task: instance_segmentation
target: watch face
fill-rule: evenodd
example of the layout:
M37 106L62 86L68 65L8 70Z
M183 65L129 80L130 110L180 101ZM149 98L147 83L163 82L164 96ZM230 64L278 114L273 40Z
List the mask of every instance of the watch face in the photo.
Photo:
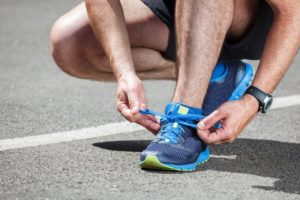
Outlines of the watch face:
M269 110L272 104L273 100L273 98L271 97L265 97L267 98L263 101L265 102L264 111L265 112Z

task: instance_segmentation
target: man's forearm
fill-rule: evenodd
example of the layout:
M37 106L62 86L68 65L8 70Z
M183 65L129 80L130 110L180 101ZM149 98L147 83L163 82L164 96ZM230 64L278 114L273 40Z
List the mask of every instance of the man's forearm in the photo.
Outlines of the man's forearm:
M253 85L259 88L268 93L272 93L284 75L287 71L293 60L299 48L300 44L300 16L298 13L292 12L281 13L281 11L276 12L274 17L274 21L268 36L263 54L255 77L253 83Z
M134 73L133 63L131 53L129 40L128 33L126 27L125 19L122 7L119 0L86 0L86 5L91 26L93 30L96 37L103 48L109 60L114 72L117 79L125 73L130 72Z

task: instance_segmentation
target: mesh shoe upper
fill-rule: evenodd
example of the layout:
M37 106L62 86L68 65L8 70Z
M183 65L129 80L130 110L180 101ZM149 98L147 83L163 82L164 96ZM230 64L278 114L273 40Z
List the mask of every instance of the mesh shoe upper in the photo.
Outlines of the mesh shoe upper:
M180 115L179 118L182 117L178 112L183 105L177 104L168 104L165 111L166 115L170 117L169 119L161 118L161 129L153 142L149 144L147 148L142 152L140 160L143 161L147 155L155 155L161 162L171 164L187 164L195 162L200 152L206 148L206 146L199 138L196 133L196 130L194 126L199 120L202 117L200 109L198 113L185 113L184 123L190 124L192 126L182 124L180 120L176 119L175 115ZM195 115L199 115L199 119L195 120ZM192 116L191 118L188 116Z
M184 128L189 130L185 130L185 133L180 142L176 144L168 142L160 141L154 141L148 145L148 147L142 152L141 157L141 161L145 159L147 155L156 155L160 162L171 164L187 164L195 162L200 152L205 149L206 145L200 140L196 134L195 130L191 128L186 127Z

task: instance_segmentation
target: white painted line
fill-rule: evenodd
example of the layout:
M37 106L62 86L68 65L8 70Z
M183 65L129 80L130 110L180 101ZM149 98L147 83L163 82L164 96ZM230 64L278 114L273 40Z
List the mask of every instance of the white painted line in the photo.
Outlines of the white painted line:
M272 106L271 109L275 109L287 107L293 106L300 105L300 95L291 95L293 96L289 96L274 98L274 101Z
M104 125L96 127L87 128L62 132L53 133L49 134L45 134L20 138L6 139L0 140L0 151L29 147L39 146L44 145L53 144L78 140L87 139L112 135L121 134L144 130L144 128L135 124L127 122L118 122L116 123L111 123ZM300 95L291 95L293 96L279 97L274 99L274 103L272 109L282 108L291 106L300 105Z
M211 158L223 159L234 160L237 158L237 155L210 155Z
M69 131L55 133L24 137L22 138L17 138L0 140L0 151L19 148L39 146L43 145L54 144L64 142L68 142L76 140L88 139L123 133L127 133L137 131L143 130L143 127L137 125L132 123L126 122L119 122L117 123L111 123L96 127L87 128Z

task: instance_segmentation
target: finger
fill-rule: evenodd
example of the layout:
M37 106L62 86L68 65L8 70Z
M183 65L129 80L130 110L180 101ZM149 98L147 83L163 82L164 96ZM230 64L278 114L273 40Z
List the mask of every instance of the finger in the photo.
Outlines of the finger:
M144 115L146 118L154 122L155 123L160 124L160 120L156 117L151 115Z
M133 117L131 110L129 106L128 98L126 94L127 93L121 92L118 96L117 104L117 108L120 113L128 120L131 122L135 121L131 118Z
M135 92L131 92L128 94L128 98L129 106L133 115L137 114L139 112L140 106L139 100L137 94Z
M150 115L145 115L143 116L150 120L158 124L160 124L160 119L159 121L158 117ZM144 110L148 108L149 107L145 104L141 104L141 109Z
M219 128L220 129L205 129L203 130L199 129L198 128L197 133L201 140L203 140L204 143L212 145L213 144L219 144L223 142L226 138L224 133L224 129L223 128Z
M197 124L198 129L202 130L211 128L212 127L218 122L226 117L226 114L223 112L219 110L216 110L202 120Z
M148 120L155 124L159 125L161 124L157 122L156 119L149 116L144 116L142 117L146 120Z
M135 116L138 116L138 120L144 120L151 121L151 122L160 126L160 124L157 120L156 117L155 117L151 115L148 115L138 114Z
M225 142L223 141L229 140L228 134L227 133L225 129L223 128L218 128L220 129L216 129L216 131L212 132L210 132L209 136L208 134L207 143L209 144L213 144L215 145L220 144Z
M142 109L142 105L145 106L143 109L147 108L147 102L145 97L145 93L143 92L142 91L139 95L139 99L141 106Z
M124 103L120 101L118 101L117 104L117 108L118 110L121 114L123 116L128 120L131 122L135 121L133 120L133 116L130 109L128 108L127 104Z
M204 143L208 144L208 136L210 133L209 129L201 130L202 129L197 129L197 133L199 137Z
M144 117L150 120L159 125L160 125L160 121L156 116L148 115L143 115ZM144 110L147 109L148 109L148 107L146 103L141 103L140 109Z
M159 130L160 129L160 125L155 122L153 122L153 121L143 117L140 118L135 122L141 125L152 132L153 133L157 133Z
M160 127L160 125L156 118L153 116L139 114L133 115L131 111L128 107L128 106L122 103L123 102L118 102L118 110L128 121L133 122L137 122L139 120L143 119L148 120L157 125L156 126Z

